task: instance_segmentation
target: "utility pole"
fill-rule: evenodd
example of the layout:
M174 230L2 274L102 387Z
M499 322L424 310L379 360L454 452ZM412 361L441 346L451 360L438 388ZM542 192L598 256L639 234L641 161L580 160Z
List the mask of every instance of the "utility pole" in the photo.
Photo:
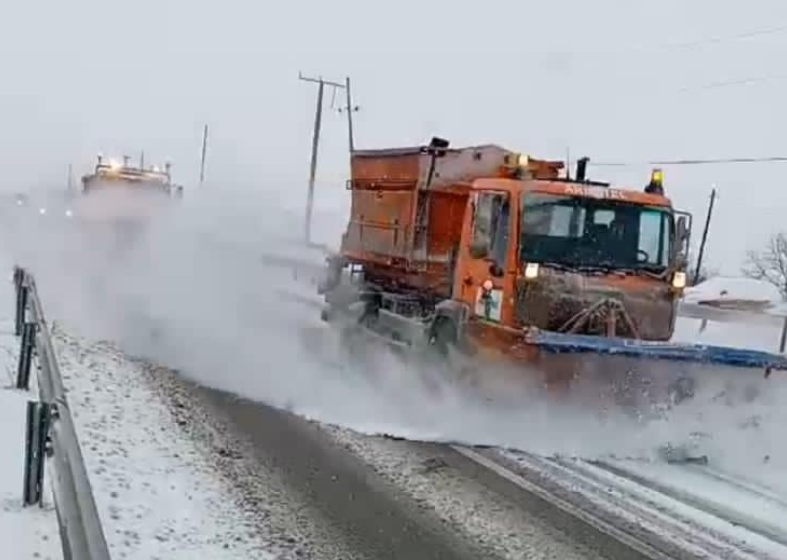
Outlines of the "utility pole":
M311 222L313 210L314 188L316 177L317 160L321 126L322 122L322 113L325 84L336 88L346 88L344 84L324 80L321 78L314 78L306 77L299 73L299 80L318 84L318 90L311 155L310 173L309 180L304 231L305 242L308 244L311 240Z
M70 195L72 191L72 165L70 162L68 165L67 186L67 191Z
M202 186L204 180L206 157L207 144L208 132L208 124L204 124L201 157L201 159L199 185Z
M709 204L704 228L700 246L698 256L694 278L694 283L695 285L700 275L701 266L702 262L710 224L716 196L716 188L714 187L711 192Z
M347 77L345 85L346 97L346 107L337 109L340 113L344 111L347 113L348 129L348 139L350 156L352 156L354 149L354 133L352 117L352 113L360 110L359 106L353 106L352 103L350 77Z

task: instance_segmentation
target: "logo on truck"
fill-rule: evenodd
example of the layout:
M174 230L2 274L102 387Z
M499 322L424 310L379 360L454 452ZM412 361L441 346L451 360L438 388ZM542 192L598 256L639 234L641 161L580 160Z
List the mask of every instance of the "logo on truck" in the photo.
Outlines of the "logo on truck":
M593 186L568 185L564 188L567 195L578 196L600 199L608 199L625 201L629 199L622 190L607 187Z

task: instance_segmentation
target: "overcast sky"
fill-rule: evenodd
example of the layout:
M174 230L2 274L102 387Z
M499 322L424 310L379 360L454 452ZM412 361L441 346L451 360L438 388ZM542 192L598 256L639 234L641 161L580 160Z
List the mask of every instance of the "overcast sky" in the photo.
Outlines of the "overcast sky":
M361 112L356 115L356 145L364 148L422 143L436 133L458 145L493 142L540 157L564 158L567 149L596 161L637 161L666 158L787 155L785 138L787 73L782 64L787 45L787 2L777 0L725 3L710 0L639 2L607 0L415 1L382 2L294 0L288 2L177 0L18 2L0 0L0 157L2 189L64 184L67 165L72 162L77 176L90 170L96 153L137 155L144 148L149 162L172 159L177 180L189 186L197 178L202 125L210 123L209 188L231 183L284 192L291 204L300 204L305 194L316 87L297 81L298 71L340 81L349 73ZM770 232L787 228L782 217L787 206L787 164L666 168L666 183L676 205L695 213L697 239L712 183L718 184L720 196L708 257L711 264L734 274L746 249L762 244ZM317 205L332 206L346 196L346 123L326 104ZM649 168L592 168L593 177L642 187ZM761 78L750 83L707 88L711 84Z

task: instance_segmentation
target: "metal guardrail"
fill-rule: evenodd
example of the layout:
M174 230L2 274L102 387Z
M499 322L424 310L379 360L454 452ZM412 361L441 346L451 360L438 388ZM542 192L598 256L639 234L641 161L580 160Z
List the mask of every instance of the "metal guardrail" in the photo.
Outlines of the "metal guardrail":
M14 270L14 281L16 292L16 335L22 337L16 384L19 389L28 389L31 365L35 357L38 373L39 401L28 401L24 489L25 505L41 503L45 460L49 458L54 462L53 493L65 560L110 560L109 551L98 513L59 368L33 275L18 266Z

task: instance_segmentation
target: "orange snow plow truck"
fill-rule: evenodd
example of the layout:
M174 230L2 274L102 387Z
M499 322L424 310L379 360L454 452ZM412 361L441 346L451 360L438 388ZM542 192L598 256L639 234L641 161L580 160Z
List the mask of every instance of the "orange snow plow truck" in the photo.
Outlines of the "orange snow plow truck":
M741 367L768 372L787 369L784 356L751 350L670 342L675 327L678 301L684 289L692 216L675 210L665 194L661 170L655 170L643 190L622 189L586 179L588 158L578 160L575 176L569 179L562 162L539 160L492 145L454 149L437 137L426 147L354 151L351 163L351 216L338 254L330 258L320 289L326 300L322 319L379 337L397 345L485 359L502 359L509 364L529 364L521 370L540 376L544 386L562 388L592 378L594 387L604 386L628 402L678 400L693 396L703 382L697 371L715 370L714 378L760 380L762 376L739 376Z

